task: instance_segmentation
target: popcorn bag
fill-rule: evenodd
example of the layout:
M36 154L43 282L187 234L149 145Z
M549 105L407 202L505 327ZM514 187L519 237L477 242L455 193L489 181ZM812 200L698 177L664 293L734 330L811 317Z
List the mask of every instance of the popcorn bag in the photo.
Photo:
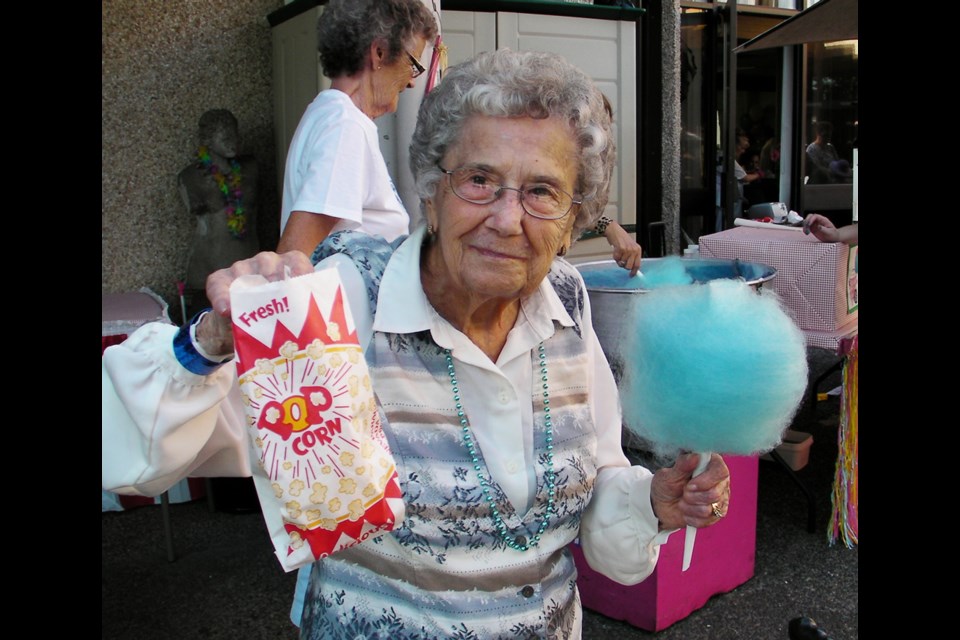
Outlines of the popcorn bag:
M335 268L279 282L267 282L260 276L241 277L231 287L232 316L239 382L247 417L254 480L275 551L286 572L394 529L404 518L404 508L395 465L382 429L369 375L351 313Z

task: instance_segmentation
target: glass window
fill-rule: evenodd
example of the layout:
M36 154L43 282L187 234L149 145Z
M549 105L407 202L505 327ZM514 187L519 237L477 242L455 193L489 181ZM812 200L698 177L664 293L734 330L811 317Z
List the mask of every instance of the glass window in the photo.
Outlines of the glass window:
M845 212L852 208L852 183L853 151L858 142L858 40L808 44L806 56L806 98L804 112L804 152L802 160L802 176L804 187L804 210L837 211L842 221Z

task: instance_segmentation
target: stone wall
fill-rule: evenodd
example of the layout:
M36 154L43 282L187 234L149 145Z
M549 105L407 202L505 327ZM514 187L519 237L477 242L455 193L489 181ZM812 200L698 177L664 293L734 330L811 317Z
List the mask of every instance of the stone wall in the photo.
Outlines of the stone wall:
M262 248L274 248L278 236L279 204L275 155L271 85L271 42L267 14L283 5L283 0L102 0L102 293L136 290L147 285L171 303L171 319L178 320L179 312L175 282L185 276L188 249L194 223L179 198L175 176L196 157L198 118L209 108L227 108L237 116L242 137L241 153L255 155L260 166L258 231Z

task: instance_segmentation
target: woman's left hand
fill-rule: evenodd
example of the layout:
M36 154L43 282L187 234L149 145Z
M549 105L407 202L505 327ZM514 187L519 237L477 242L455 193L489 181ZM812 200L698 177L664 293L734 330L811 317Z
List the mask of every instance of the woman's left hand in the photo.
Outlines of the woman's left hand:
M730 473L720 454L712 454L708 466L700 475L692 477L699 461L699 454L682 454L672 467L656 471L651 488L651 501L653 509L659 520L661 529L675 529L684 526L703 527L715 524L729 510L730 488Z
M605 231L605 237L613 248L613 258L619 266L630 271L630 275L634 276L638 273L641 264L642 248L626 230L616 222L611 221Z

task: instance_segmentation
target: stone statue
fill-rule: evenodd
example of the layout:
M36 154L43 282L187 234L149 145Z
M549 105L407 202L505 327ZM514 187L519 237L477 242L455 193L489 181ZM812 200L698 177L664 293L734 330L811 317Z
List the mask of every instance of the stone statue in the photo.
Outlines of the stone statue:
M254 255L259 251L256 218L258 167L254 157L238 155L240 140L237 119L228 109L215 109L204 112L199 121L199 146L196 161L178 173L178 186L181 197L189 213L196 216L196 224L189 256L185 286L189 313L195 312L207 305L204 292L206 278L212 272Z

